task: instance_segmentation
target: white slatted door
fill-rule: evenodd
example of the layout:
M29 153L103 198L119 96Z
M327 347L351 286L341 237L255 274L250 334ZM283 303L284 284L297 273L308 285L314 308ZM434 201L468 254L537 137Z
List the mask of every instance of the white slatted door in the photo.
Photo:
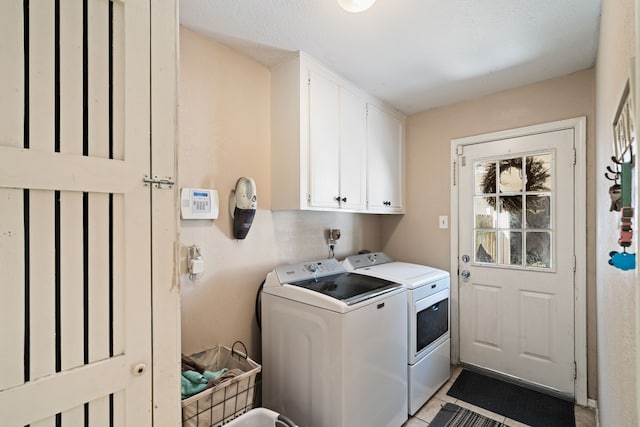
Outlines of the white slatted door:
M0 3L0 199L0 369L0 412L3 426L67 426L150 426L151 420L150 189L142 184L142 177L149 172L149 86L149 1L69 0L47 1L11 1Z

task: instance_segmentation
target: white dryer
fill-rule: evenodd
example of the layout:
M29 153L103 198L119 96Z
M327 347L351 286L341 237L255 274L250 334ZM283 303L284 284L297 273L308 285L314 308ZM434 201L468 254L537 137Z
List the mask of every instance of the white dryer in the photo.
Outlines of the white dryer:
M414 415L427 400L450 378L450 312L449 308L450 290L450 274L445 271L422 265L395 261L382 252L349 256L342 263L348 270L402 284L407 288L408 314L408 351L407 355L408 375L408 409L410 415Z
M263 360L263 406L284 414L304 427L401 427L408 419L406 354L407 348L407 291L402 285L355 272L348 272L335 258L279 267L267 275L261 298Z

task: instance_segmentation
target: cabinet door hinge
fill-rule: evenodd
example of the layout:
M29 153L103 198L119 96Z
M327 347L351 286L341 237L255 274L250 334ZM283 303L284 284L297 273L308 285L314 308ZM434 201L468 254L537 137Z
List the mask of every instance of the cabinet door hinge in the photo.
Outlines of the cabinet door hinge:
M147 186L150 184L153 184L153 187L160 189L167 188L171 188L176 182L170 177L161 177L155 176L151 179L149 176L145 175L143 179L144 185Z

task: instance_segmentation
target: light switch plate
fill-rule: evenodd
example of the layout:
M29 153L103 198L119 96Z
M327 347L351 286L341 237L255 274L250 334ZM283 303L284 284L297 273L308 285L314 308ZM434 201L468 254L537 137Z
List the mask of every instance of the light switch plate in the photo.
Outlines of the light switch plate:
M439 228L442 229L448 229L448 216L444 215L440 216L439 217Z

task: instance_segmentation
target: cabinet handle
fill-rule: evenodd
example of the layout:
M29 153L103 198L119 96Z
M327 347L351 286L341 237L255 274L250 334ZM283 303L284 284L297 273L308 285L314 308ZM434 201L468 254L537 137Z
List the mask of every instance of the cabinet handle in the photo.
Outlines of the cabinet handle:
M347 197L344 197L340 200L343 202L347 202Z
M338 196L334 197L334 199L335 201L340 202L340 198L341 197Z

